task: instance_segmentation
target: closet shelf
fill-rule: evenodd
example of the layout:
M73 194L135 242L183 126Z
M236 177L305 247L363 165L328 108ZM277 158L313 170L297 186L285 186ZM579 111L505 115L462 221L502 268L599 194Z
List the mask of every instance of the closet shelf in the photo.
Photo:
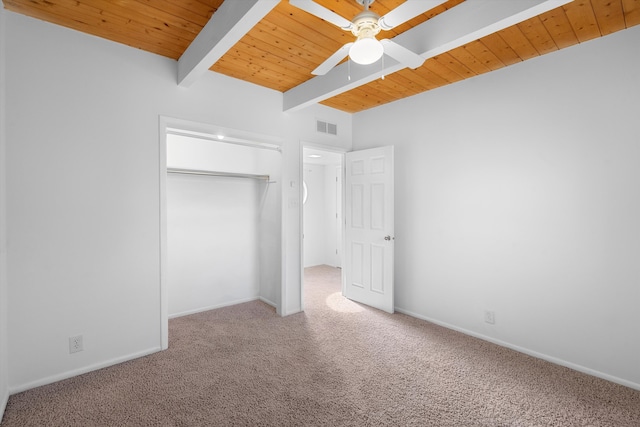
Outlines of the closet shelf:
M211 176L222 177L243 178L263 180L269 181L270 177L269 175L252 174L238 173L229 172L211 171L191 169L167 168L167 173L178 174L202 175Z

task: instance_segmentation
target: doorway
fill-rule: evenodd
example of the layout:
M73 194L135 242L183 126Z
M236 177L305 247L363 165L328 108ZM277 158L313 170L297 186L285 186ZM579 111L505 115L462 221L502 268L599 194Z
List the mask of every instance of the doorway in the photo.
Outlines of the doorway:
M167 134L167 172L166 183L168 316L173 318L258 299L276 307L279 275L270 271L281 262L276 249L280 236L280 205L277 190L278 181L275 176L280 168L280 152L255 146L240 145L221 140L183 134L174 131Z
M168 349L168 318L174 317L257 299L274 306L277 312L281 312L282 217L281 156L279 140L215 126L162 117L160 123L160 312L161 348Z
M337 252L341 268L342 295L349 299L392 313L394 312L394 150L394 146L383 146L375 148L340 153L340 176L335 178L339 184L336 188L342 193L336 200L338 204L335 215L340 237ZM326 231L322 226L313 227L312 215L318 211L318 207L304 206L301 212L303 226L301 267L302 302L304 306L305 269L318 264L318 260L306 253L316 249L312 245L317 234L331 235L333 230ZM313 165L320 162L323 155L330 155L333 151L303 146L301 159L303 184L303 205L310 204L312 190L309 185L312 181ZM330 261L319 261L324 265L331 265ZM325 198L324 205L328 204Z
M303 147L302 153L303 203L303 248L302 265L303 269L324 265L341 269L343 261L343 192L342 188L343 178L343 153L315 147Z

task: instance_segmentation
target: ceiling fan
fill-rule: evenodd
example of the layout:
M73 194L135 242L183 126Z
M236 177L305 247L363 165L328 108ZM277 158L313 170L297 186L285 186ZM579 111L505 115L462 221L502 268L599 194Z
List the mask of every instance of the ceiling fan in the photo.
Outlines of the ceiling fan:
M356 37L356 41L347 43L311 72L315 75L324 75L337 65L348 55L351 60L358 64L365 65L371 64L377 61L385 54L410 68L418 68L426 59L408 49L389 39L376 40L376 35L382 30L389 30L431 9L445 0L407 0L403 3L383 16L369 10L369 6L376 0L354 0L365 9L350 21L311 0L289 0L290 4L352 33Z

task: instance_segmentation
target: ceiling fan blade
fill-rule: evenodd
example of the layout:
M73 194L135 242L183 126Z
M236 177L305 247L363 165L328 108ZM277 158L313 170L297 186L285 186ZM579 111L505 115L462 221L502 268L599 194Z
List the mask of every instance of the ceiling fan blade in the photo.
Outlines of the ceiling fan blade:
M317 75L324 75L332 69L337 65L348 55L350 47L355 43L349 42L344 45L322 63L317 68L312 71L312 74Z
M424 63L425 59L421 56L391 40L387 39L379 40L383 45L385 54L389 56L402 64L414 69L420 67Z
M379 23L380 27L384 30L389 30L408 21L413 18L445 2L445 0L406 0L406 1L380 18Z
M316 3L312 0L289 0L290 4L298 8L316 16L326 21L346 30L350 30L352 26L352 22L346 19L332 11Z

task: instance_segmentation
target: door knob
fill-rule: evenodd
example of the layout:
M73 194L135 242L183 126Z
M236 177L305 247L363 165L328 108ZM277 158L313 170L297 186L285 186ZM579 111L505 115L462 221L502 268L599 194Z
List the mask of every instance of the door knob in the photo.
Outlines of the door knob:
M392 237L389 235L388 235L384 237L384 240L388 241L392 240Z

